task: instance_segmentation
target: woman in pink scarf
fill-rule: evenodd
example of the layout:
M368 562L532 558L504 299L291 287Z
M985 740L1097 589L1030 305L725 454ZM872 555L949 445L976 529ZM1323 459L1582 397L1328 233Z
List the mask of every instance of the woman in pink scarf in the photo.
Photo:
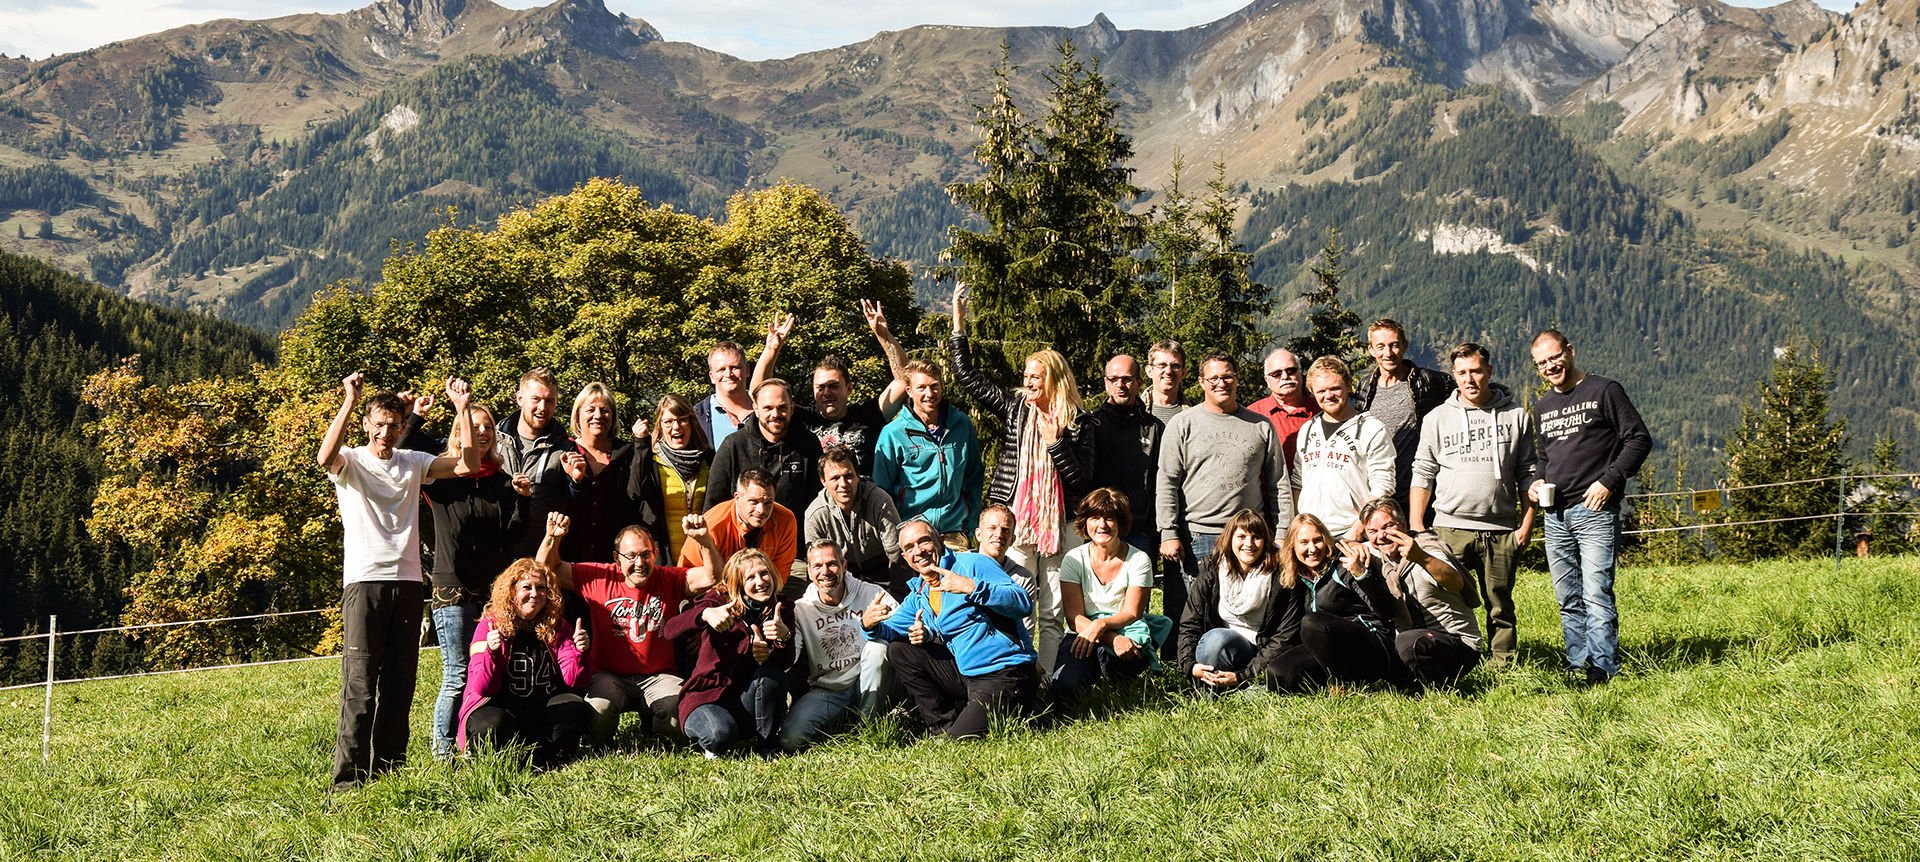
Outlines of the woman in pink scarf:
M1068 525L1079 499L1091 490L1091 435L1083 430L1080 395L1065 357L1049 348L1029 354L1024 363L1021 388L1010 391L998 386L972 366L965 330L966 287L956 286L952 306L953 336L948 346L955 377L968 396L1001 419L1004 430L985 502L1006 504L1014 513L1015 539L1008 550L1009 564L1028 570L1035 585L1033 630L1043 678L1050 678L1064 630L1059 568L1066 552L1083 541Z

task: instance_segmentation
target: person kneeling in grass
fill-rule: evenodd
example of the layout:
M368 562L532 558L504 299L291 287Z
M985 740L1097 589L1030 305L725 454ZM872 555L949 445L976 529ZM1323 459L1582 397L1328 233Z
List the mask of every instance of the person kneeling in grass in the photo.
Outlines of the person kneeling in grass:
M985 736L991 711L1037 711L1035 654L1023 622L1032 612L1034 600L985 555L947 550L929 523L916 519L902 522L899 537L904 561L918 574L908 583L908 593L897 610L873 629L874 637L889 642L888 658L900 683L914 701L928 730L961 739Z
M1284 541L1284 569L1306 589L1306 612L1300 619L1299 643L1277 656L1266 670L1267 686L1277 692L1299 692L1334 680L1360 684L1398 679L1404 671L1393 651L1396 630L1410 628L1406 606L1391 594L1382 571L1382 563L1363 542L1335 542L1334 536L1317 516L1302 513L1293 519Z
M827 734L847 726L854 718L871 716L880 705L888 682L887 645L869 638L867 631L891 615L898 603L879 585L848 575L839 545L828 539L815 539L808 545L806 559L810 585L793 608L809 688L795 699L779 738L785 751L801 751Z
M1153 574L1152 557L1125 541L1131 527L1131 507L1126 495L1112 488L1099 488L1084 497L1077 508L1074 529L1088 542L1067 552L1061 566L1062 600L1071 634L1061 643L1051 684L1056 701L1070 702L1090 684L1103 676L1119 681L1133 679L1157 664L1158 649L1173 627L1168 618L1146 612Z
M785 677L794 660L793 608L778 598L787 572L756 547L737 551L726 562L716 586L667 623L663 631L667 638L688 648L695 655L679 701L679 715L683 732L711 759L744 742L762 756L777 753L777 735L787 702Z
M1242 509L1228 519L1212 552L1191 587L1180 626L1179 647L1181 669L1202 691L1221 692L1247 683L1283 651L1296 644L1306 596L1293 574L1281 565L1267 522L1251 509Z
M531 743L536 766L550 766L571 756L593 713L578 691L586 675L587 634L562 617L560 601L551 571L535 560L523 558L512 563L493 583L490 602L484 611L469 649L467 682L460 714L459 741L463 750Z

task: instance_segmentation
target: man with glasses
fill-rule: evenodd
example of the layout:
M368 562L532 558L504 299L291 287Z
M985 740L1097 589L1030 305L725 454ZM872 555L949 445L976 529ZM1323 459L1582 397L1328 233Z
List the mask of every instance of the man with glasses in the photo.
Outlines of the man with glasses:
M1152 345L1149 351L1148 374L1151 384L1144 398L1145 404L1153 416L1164 424L1188 407L1183 393L1187 374L1185 352L1179 341L1163 340Z
M1619 672L1617 615L1613 590L1621 502L1628 479L1638 471L1651 449L1650 432L1618 381L1582 372L1575 365L1575 349L1560 331L1547 328L1534 337L1530 353L1538 373L1552 388L1532 405L1540 438L1535 471L1526 496L1544 511L1546 552L1561 612L1569 673L1583 673L1587 684L1604 683Z
M1282 447L1290 470L1296 468L1294 451L1299 430L1320 411L1304 385L1303 370L1297 357L1286 349L1276 349L1266 356L1263 367L1264 380L1269 394L1248 407L1253 412L1268 419L1273 425Z
M1141 398L1142 381L1139 363L1131 355L1113 356L1104 367L1105 403L1092 414L1092 445L1094 453L1094 485L1117 489L1128 498L1135 532L1125 538L1129 544L1156 558L1159 541L1153 530L1155 514L1155 489L1160 443L1165 424L1151 413ZM1171 659L1177 651L1177 644L1167 644L1167 658Z
M1167 423L1162 436L1156 487L1156 524L1161 534L1160 557L1180 566L1183 578L1165 578L1163 602L1166 615L1177 619L1184 610L1187 588L1213 549L1226 522L1243 508L1263 513L1269 524L1286 525L1294 511L1289 470L1272 423L1238 404L1238 377L1230 354L1218 351L1208 354L1200 364L1205 401L1195 408L1180 413Z

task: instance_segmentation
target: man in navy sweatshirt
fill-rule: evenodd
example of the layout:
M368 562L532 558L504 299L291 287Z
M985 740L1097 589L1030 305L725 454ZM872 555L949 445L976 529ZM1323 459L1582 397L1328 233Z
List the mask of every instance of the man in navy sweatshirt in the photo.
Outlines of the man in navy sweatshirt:
M1619 382L1578 370L1573 346L1559 330L1545 329L1534 338L1531 348L1533 364L1552 389L1533 404L1539 437L1537 466L1526 496L1544 511L1546 552L1560 607L1569 672L1583 672L1588 683L1603 683L1619 672L1617 616L1613 588L1621 502L1629 479L1637 472L1652 448L1650 434Z

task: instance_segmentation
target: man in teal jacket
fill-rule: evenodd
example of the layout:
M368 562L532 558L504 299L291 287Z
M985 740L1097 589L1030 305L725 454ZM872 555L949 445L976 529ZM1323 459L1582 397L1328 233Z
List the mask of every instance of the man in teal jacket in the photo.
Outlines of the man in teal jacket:
M902 522L898 536L904 561L917 573L897 611L874 626L872 637L889 642L888 655L899 681L913 699L929 731L960 738L984 737L992 710L1036 711L1035 654L1024 621L1032 612L1033 600L987 556L944 549L932 526L921 519Z
M983 470L977 431L967 415L944 399L939 371L929 364L918 360L907 363L908 407L881 431L876 446L873 475L875 484L892 496L902 520L919 518L929 522L956 550L971 547L967 538L975 528L980 511Z

